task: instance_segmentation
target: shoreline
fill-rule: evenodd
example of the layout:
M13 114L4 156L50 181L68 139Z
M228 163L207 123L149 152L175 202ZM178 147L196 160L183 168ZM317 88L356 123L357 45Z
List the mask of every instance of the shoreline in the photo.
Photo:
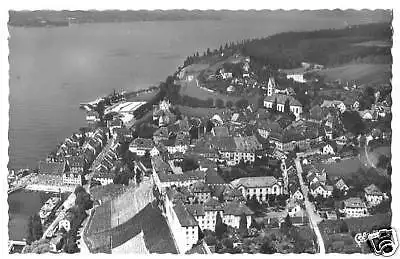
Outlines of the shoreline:
M75 186L55 186L51 185L35 184L30 184L23 188L24 190L33 191L46 192L59 193L61 189L61 193L74 192Z

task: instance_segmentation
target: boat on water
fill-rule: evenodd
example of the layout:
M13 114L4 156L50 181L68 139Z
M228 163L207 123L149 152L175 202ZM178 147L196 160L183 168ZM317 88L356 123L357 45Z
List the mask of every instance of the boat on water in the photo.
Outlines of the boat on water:
M39 212L39 215L43 225L55 211L61 204L61 197L56 196L48 199L44 205L42 207Z

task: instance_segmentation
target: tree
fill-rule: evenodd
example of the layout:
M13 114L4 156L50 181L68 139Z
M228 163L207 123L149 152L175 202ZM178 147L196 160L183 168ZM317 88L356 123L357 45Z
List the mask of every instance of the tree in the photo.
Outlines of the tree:
M288 114L291 112L290 109L290 103L289 99L286 99L285 103L284 104L284 112Z
M91 209L93 206L93 200L91 200L90 196L83 188L83 191L79 191L76 195L75 201L75 205L79 206L77 207L85 211Z
M29 217L28 226L28 232L27 241L29 244L33 242L34 241L41 239L43 235L43 230L41 220L39 215L38 214L34 214L34 215Z
M247 218L245 214L243 213L240 218L239 227L239 232L243 235L241 236L246 236L248 235L247 222Z
M214 125L209 119L206 124L206 130L207 134L208 132L212 132L211 131L214 126Z
M272 242L269 238L265 238L263 241L263 243L261 247L260 252L263 254L273 254L277 252L276 249L272 243Z
M226 231L227 230L227 226L222 222L222 218L220 212L218 212L216 216L215 233L218 238L221 239L223 235Z
M288 214L285 219L283 223L281 225L281 229L283 233L288 234L289 234L289 232L293 225L292 224L291 218L290 218L289 214Z
M344 220L340 220L340 226L339 228L341 233L345 233L349 232L349 229L347 224Z
M216 99L215 103L215 107L220 108L224 108L224 101L223 100L218 98L219 99Z
M244 99L240 99L236 101L235 106L240 109L242 109L246 108L249 104L248 100L243 98Z
M345 111L342 115L342 122L345 129L350 132L357 136L358 135L362 133L364 131L365 127L364 123L358 112L354 111Z
M197 169L199 166L197 162L194 158L189 157L185 157L183 160L182 165L182 171L186 172L187 171L191 171Z
M84 192L82 193L86 193L86 191L83 186L79 185L75 188L74 193L75 195L79 195L77 194Z
M230 109L231 108L233 107L233 102L230 100L228 100L225 105L226 107Z

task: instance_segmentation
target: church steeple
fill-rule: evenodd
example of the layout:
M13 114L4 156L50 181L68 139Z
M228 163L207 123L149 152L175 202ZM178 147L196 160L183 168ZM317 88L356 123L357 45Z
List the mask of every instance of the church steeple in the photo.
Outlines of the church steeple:
M267 89L267 96L272 96L275 92L276 86L275 79L272 77L270 77L268 82Z

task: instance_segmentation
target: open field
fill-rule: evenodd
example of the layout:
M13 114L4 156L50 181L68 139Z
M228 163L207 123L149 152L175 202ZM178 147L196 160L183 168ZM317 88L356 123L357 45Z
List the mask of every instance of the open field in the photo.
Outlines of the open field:
M328 175L331 176L344 176L349 175L353 173L356 173L360 168L364 168L365 166L360 161L358 157L352 157L354 158L344 159L338 162L328 164L320 163L319 166L326 169Z
M182 96L185 95L192 97L195 97L199 99L206 100L209 98L216 99L221 99L225 102L229 100L233 102L237 101L241 97L229 96L215 92L211 92L197 86L197 84L195 80L194 80L190 82L182 82L181 85L180 93Z
M344 220L347 224L349 228L350 233L372 232L371 231L373 230L386 228L391 226L392 217L391 213L387 213L383 214L377 214L370 216L359 218L349 218Z
M318 74L326 77L325 80L328 81L334 81L340 79L343 81L352 81L356 80L360 84L364 84L368 83L373 84L386 83L390 83L391 73L391 66L387 64L349 64L346 65L324 69L318 72Z

